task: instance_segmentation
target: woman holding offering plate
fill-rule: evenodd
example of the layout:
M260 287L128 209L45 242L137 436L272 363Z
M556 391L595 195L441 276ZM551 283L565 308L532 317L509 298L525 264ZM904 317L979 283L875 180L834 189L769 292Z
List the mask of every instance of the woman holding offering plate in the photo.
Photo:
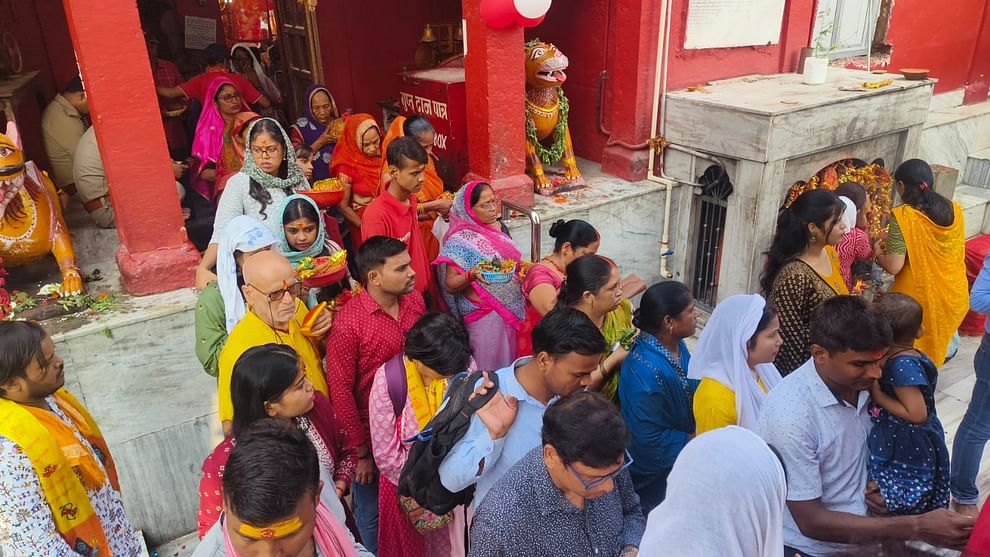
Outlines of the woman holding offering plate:
M479 369L492 370L503 368L513 363L517 354L517 333L523 322L525 302L517 272L521 263L521 253L507 232L502 229L498 220L498 201L490 185L479 181L467 183L456 195L450 213L450 227L441 246L440 254L434 263L438 268L443 299L451 313L463 319L468 329L475 360Z

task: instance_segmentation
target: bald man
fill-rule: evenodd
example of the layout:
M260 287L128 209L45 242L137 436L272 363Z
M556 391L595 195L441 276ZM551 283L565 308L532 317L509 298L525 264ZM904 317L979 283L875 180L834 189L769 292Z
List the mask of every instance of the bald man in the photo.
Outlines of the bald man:
M262 251L245 260L242 271L245 283L242 290L248 310L246 315L231 332L221 353L219 361L219 413L225 435L230 434L233 411L230 389L231 379L236 362L244 352L253 347L274 343L291 346L299 355L305 369L307 378L318 392L327 395L328 391L320 359L313 342L323 338L329 329L332 317L327 310L321 315L312 329L312 336L305 336L300 328L307 311L306 306L300 301L301 283L296 276L289 261L285 257L274 251Z

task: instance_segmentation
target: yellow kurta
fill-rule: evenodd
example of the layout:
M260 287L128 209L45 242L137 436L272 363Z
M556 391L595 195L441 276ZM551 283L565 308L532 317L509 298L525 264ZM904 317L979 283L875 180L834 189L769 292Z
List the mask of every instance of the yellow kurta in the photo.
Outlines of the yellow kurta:
M300 326L307 312L306 306L300 301L296 299L296 313L289 325L289 331L285 333L275 331L253 313L249 311L230 333L219 359L219 380L218 385L220 421L231 421L234 415L230 388L234 364L242 354L251 348L271 343L289 345L299 354L306 369L306 375L316 391L328 396L328 389L322 364L319 355L310 340L301 333Z
M904 204L892 210L902 233L907 249L907 257L903 268L896 276L892 291L909 295L923 307L924 336L915 343L916 348L927 355L938 368L944 363L950 341L965 317L969 307L969 287L966 275L965 260L965 239L964 218L960 206L953 202L954 219L952 225L944 227L935 224L923 213Z
M735 394L732 390L715 380L705 377L700 383L693 400L693 409L696 425L696 435L727 426L738 424ZM766 394L767 390L761 379L756 379L759 386Z

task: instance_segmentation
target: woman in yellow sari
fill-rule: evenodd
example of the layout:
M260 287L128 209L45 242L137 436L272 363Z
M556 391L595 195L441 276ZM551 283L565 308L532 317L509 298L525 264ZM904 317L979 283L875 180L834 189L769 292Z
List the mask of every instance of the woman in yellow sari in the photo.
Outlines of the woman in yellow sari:
M934 177L930 167L924 160L912 159L901 164L895 172L896 187L903 204L893 209L888 235L886 253L877 260L884 269L896 277L892 291L907 294L923 306L923 322L924 334L914 345L927 356L940 368L945 361L949 344L969 309L968 284L965 267L965 233L963 215L960 206L934 191Z
M403 441L419 434L440 409L449 378L472 367L472 355L469 334L460 320L448 314L433 313L423 316L406 335L404 352L383 365L376 373L369 398L370 427L372 451L381 475L379 486L379 522L378 557L454 557L463 555L462 528L440 527L424 535L411 525L404 510L411 504L411 500L397 494L397 485L411 445ZM455 509L452 519L458 522L463 515L460 509ZM419 519L429 521L428 516Z
M422 116L405 117L400 116L392 121L383 143L383 153L387 152L388 146L397 138L407 136L414 137L427 152L429 156L424 175L423 188L415 194L417 198L421 233L429 262L437 258L440 247L439 240L432 234L436 218L447 215L453 199L443 199L444 184L437 171L433 149L436 133L431 123ZM383 167L382 176L388 177L387 161ZM385 184L381 184L379 190L375 192L376 196Z

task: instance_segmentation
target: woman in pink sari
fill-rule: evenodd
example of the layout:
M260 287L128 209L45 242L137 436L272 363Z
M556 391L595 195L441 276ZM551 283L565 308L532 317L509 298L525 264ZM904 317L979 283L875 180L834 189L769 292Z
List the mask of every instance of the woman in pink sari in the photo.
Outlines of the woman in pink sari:
M471 362L471 348L467 331L457 319L447 314L434 313L423 316L406 335L404 353L379 368L374 378L369 398L370 431L372 450L376 464L380 470L379 501L378 557L452 557L464 555L463 541L466 518L462 506L456 509L446 518L420 514L418 507L410 499L398 497L397 486L411 446L403 441L419 435L442 405L449 377L469 369ZM410 524L409 515L436 526L433 530L423 534Z
M518 335L518 357L533 355L532 340L532 333L538 323L556 304L559 291L566 276L565 270L570 263L583 255L596 253L600 245L600 237L596 229L585 221L576 219L567 221L560 219L553 223L549 230L549 236L555 239L554 252L532 266L522 281L522 290L527 300L525 321Z
M521 264L521 253L511 238L498 221L499 211L498 201L491 186L486 183L475 181L467 184L456 194L450 213L450 227L441 246L440 254L434 263L440 270L442 294L449 312L463 319L469 333L475 360L480 370L496 370L509 366L517 358L517 336L525 316L525 301L517 273L507 283L489 284L482 275L480 263L497 260L514 262L517 272Z
M196 194L213 204L216 199L215 183L220 176L218 169L237 167L237 153L232 132L239 113L248 110L233 81L226 77L218 77L211 82L208 88L206 99L212 99L203 109L199 118L192 146L192 156L197 159L192 174L192 188Z

